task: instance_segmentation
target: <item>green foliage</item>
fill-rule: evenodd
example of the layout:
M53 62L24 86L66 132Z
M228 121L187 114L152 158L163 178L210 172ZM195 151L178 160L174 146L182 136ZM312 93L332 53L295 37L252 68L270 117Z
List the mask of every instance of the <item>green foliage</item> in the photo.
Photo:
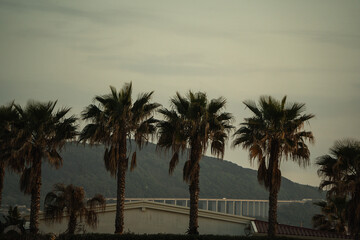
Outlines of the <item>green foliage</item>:
M85 234L83 235L60 235L58 240L292 240L295 238L279 237L272 238L264 237L257 237L235 236L231 236L209 235L190 235L168 234L145 234L141 235L131 234L116 235L112 234Z
M0 239L5 240L41 240L56 240L56 237L52 234L44 234L46 235L40 234L26 234L14 236L12 235L8 235L0 234Z

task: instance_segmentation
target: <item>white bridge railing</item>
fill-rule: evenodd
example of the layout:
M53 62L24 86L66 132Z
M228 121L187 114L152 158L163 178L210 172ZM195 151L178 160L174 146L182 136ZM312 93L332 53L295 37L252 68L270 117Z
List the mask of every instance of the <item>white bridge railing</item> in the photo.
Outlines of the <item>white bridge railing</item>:
M234 215L253 217L268 218L269 201L267 200L236 199L228 199L224 198L222 199L199 199L199 209ZM156 202L161 203L179 206L188 207L190 206L190 200L186 198L126 198L125 202L146 201ZM279 200L278 205L294 203L305 203L307 200ZM116 201L116 198L107 198L108 201Z

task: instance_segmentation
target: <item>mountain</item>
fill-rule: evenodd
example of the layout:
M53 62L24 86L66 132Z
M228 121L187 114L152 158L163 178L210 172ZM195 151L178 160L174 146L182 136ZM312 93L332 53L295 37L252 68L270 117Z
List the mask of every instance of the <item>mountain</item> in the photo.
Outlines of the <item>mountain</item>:
M64 159L62 168L57 170L43 163L41 197L42 203L46 194L55 183L73 184L84 188L89 198L98 192L107 197L116 197L116 180L106 170L103 161L104 146L98 146L78 145L73 143L68 143L60 154ZM128 171L126 179L126 197L135 198L189 198L188 185L182 181L182 169L186 156L182 157L172 176L168 175L168 165L170 158L168 154L156 152L156 145L150 143L141 150L137 150L137 168L132 172ZM225 160L220 160L212 157L204 156L200 163L200 198L268 199L268 192L257 182L257 171L244 168ZM324 194L314 187L295 183L283 177L278 200L315 199L324 199ZM6 172L3 195L3 205L10 204L21 204L30 205L30 196L24 196L19 189L19 175ZM135 148L135 144L131 144L131 148Z

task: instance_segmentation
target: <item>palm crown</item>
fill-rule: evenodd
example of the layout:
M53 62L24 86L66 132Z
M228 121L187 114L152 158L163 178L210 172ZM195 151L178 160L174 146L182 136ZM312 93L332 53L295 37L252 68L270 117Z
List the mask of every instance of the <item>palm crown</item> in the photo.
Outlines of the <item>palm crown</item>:
M266 169L269 165L269 161L276 157L276 162L283 156L287 159L289 157L300 164L305 166L309 164L310 152L305 142L307 140L313 143L314 139L312 132L303 131L304 123L315 116L311 114L300 114L304 111L305 104L295 103L287 105L285 96L280 102L270 97L261 97L258 106L253 101L247 101L243 103L251 110L254 115L249 118L245 118L245 122L241 123L241 127L234 133L235 139L232 146L242 145L242 147L249 150L249 156L251 161L258 160L259 165L258 178L260 182L264 184L267 189L269 186L269 179L267 179ZM279 188L280 186L281 175L280 170L277 173L277 181L272 183Z
M164 108L158 111L163 115L164 120L159 122L158 126L159 130L159 139L157 145L158 148L172 149L173 156L170 162L169 172L172 173L179 160L179 155L188 148L198 151L194 154L201 156L207 149L209 142L211 146L211 153L223 159L225 147L225 142L228 137L228 132L234 127L231 125L232 117L231 113L220 112L226 104L226 100L222 98L214 99L209 102L208 101L205 93L193 93L190 91L186 99L178 93L171 99L172 109L170 110ZM189 158L184 167L184 181L191 182L192 171L200 159L192 157L190 152Z
M81 222L85 217L85 221L90 227L95 228L97 225L98 221L96 209L99 208L104 210L106 202L104 197L99 194L96 195L85 203L85 193L83 187L78 187L73 185L55 184L53 190L46 195L44 203L45 207L44 206L46 221L52 223L57 222L61 222L63 219L63 214L66 213L69 217L68 227L67 231L71 234L74 234L77 224L77 218L80 218Z
M20 105L14 105L19 115L19 120L16 126L16 135L15 146L18 147L14 153L14 158L19 159L19 165L28 166L22 174L21 183L21 189L26 193L30 194L32 189L36 183L36 179L34 173L35 169L32 167L40 160L44 160L49 162L49 164L58 168L62 166L62 158L57 151L63 147L67 140L73 139L77 135L75 123L77 119L73 116L65 119L65 115L70 111L70 108L63 108L54 113L53 112L57 102L44 103L29 102L24 110Z
M126 143L126 139L134 138L139 147L148 141L148 136L152 136L156 131L154 124L156 121L152 115L154 111L160 104L149 102L153 92L141 94L133 104L132 99L132 83L126 85L118 93L115 88L111 86L111 94L95 97L95 101L100 105L91 104L83 111L82 115L83 119L91 121L91 123L87 124L80 134L80 141L88 141L92 144L97 143L102 143L111 148L107 148L104 157L107 170L116 177L116 171L118 163L115 159L116 153L122 142ZM136 166L136 153L132 159L131 167Z

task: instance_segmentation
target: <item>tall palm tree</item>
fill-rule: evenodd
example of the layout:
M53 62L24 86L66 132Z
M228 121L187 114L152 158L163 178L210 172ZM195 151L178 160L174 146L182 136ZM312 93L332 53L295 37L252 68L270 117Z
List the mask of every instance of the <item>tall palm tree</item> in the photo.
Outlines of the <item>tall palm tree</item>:
M318 171L319 176L323 179L320 185L320 189L328 189L327 198L336 197L343 197L348 199L346 214L347 214L349 232L353 235L355 239L360 239L360 141L350 139L346 139L341 141L337 141L334 146L330 150L330 155L326 155L319 157L317 163L320 167Z
M31 233L38 234L38 215L40 208L41 169L42 161L46 161L51 165L57 168L61 167L62 163L62 158L59 153L66 141L74 138L76 134L76 118L73 116L66 118L65 116L70 110L70 108L63 108L54 113L54 111L57 101L53 102L42 103L38 102L29 102L24 109L19 105L14 105L20 119L15 123L16 139L13 148L13 158L17 160L19 165L25 167L20 180L20 188L26 194L31 194L30 229Z
M228 133L234 127L230 124L233 119L231 114L226 112L222 112L227 101L223 98L214 99L209 102L205 93L200 92L194 93L190 91L185 98L178 93L171 100L171 109L164 108L158 111L163 115L164 119L158 123L159 134L157 146L158 149L172 150L172 157L169 166L169 173L171 174L178 163L180 154L184 153L188 149L188 157L183 169L183 179L189 184L190 200L190 216L188 234L198 234L198 213L199 183L200 161L208 146L210 144L212 154L217 156L223 158L225 149L225 142L228 137Z
M78 224L77 220L79 217L81 222L85 217L85 223L91 227L96 229L98 221L96 209L99 208L104 211L106 204L106 200L101 194L97 194L92 198L85 203L85 193L83 187L78 187L73 185L55 184L52 191L47 194L45 198L44 205L44 209L45 213L46 221L52 223L57 222L61 222L64 218L64 213L66 213L69 217L68 227L67 232L70 234L74 234Z
M5 168L10 166L10 169L20 171L19 167L11 159L11 143L14 137L14 123L18 117L13 107L13 102L12 104L0 106L0 208L2 201L2 194L5 172Z
M80 135L80 141L91 143L89 144L101 143L106 146L104 157L105 166L112 176L117 177L117 202L115 224L115 233L122 234L124 226L124 211L125 189L125 176L130 156L127 156L127 139L134 138L137 145L141 148L143 144L148 142L148 137L154 134L156 129L154 125L156 122L152 115L160 104L150 102L153 92L140 94L135 102L132 101L132 84L126 84L118 93L115 88L111 86L111 94L100 96L96 96L94 100L99 103L98 105L92 104L85 109L82 114L82 118L91 122L85 126ZM136 152L133 152L131 159L131 171L136 165Z
M259 101L259 105L251 101L245 101L244 104L251 110L254 115L249 118L245 118L245 122L241 123L241 127L234 133L235 139L232 146L240 145L245 149L249 149L249 153L250 161L258 160L258 180L269 192L269 224L268 235L271 237L276 234L277 220L277 202L281 181L280 163L284 156L287 161L288 157L304 166L309 164L310 153L305 141L307 140L312 143L314 140L312 132L304 131L304 123L315 116L311 114L302 114L306 104L298 103L286 104L286 96L280 101L270 97L262 96Z

